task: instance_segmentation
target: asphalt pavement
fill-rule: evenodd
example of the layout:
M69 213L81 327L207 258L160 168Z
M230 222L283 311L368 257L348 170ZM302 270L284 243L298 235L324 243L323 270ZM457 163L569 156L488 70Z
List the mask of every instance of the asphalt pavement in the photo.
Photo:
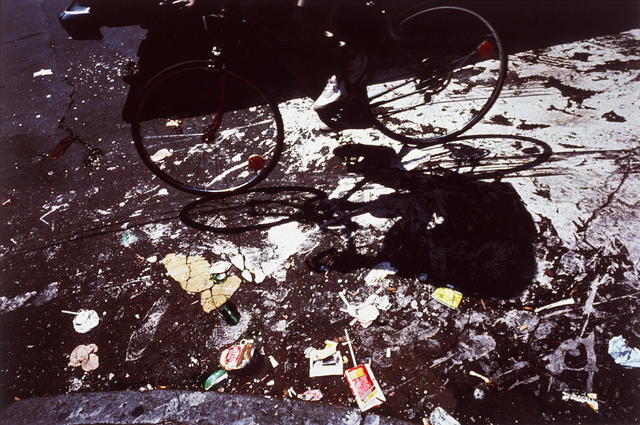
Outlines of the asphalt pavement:
M499 102L468 136L446 147L410 150L372 130L354 130L332 135L314 131L309 99L295 99L280 105L285 120L287 148L277 171L263 184L295 197L317 189L333 200L333 220L319 217L231 235L207 231L206 216L199 230L183 223L178 216L195 198L164 186L138 160L128 125L120 118L128 87L122 78L135 72L137 47L146 32L138 27L105 28L103 41L72 41L56 20L67 1L24 0L0 5L0 166L2 170L0 218L4 223L0 241L1 423L12 424L346 423L353 424L419 423L439 405L463 423L639 423L640 405L633 391L640 386L639 369L620 366L609 352L609 341L621 334L631 347L640 347L639 296L639 159L640 27L636 2L523 2L508 13L503 2L483 2L511 51L509 78ZM198 297L184 291L161 261L170 253L201 258L211 264L235 259L231 271L247 277L233 299L241 314L240 324L229 327L217 313L204 313ZM359 361L370 361L389 403L362 416L343 377L310 378L304 350L339 338L349 329ZM203 380L217 368L219 351L240 339L254 337L266 357L273 356L281 365L260 364L253 375L232 377L213 392L202 392ZM333 152L337 147L362 145L393 148L402 173L382 182L346 166ZM361 302L379 289L392 304L369 328L353 325L338 294L344 289L350 302ZM99 368L87 372L68 364L73 347L91 342L96 344ZM100 316L100 324L86 335L75 332L68 312L94 308ZM431 292L451 283L465 294L456 311L433 301ZM290 387L300 393L312 387L323 390L321 402L305 402L288 397ZM595 393L599 408L574 400L564 394ZM337 201L345 197L361 207L355 212ZM415 183L415 169L430 170ZM566 304L535 311L560 300ZM242 201L228 204L242 211Z

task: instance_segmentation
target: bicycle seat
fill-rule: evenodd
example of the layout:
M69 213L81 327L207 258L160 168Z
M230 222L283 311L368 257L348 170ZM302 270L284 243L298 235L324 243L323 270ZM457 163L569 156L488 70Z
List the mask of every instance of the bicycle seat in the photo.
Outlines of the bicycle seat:
M82 40L99 40L103 38L100 27L105 26L112 27L140 25L144 26L157 20L160 15L161 4L156 0L73 0L69 6L59 15L59 20L62 26L73 39Z
M79 40L101 40L103 37L96 19L92 12L93 0L74 0L59 16L59 21L68 34L74 39Z

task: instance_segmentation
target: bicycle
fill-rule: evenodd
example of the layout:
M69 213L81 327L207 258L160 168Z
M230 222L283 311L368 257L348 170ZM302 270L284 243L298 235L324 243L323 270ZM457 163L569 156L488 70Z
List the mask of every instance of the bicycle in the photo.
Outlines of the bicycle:
M186 61L167 67L149 80L139 94L131 126L136 148L143 161L155 175L168 184L187 193L204 196L224 196L244 191L265 179L276 165L284 148L284 124L278 106L282 82L265 81L265 75L282 75L286 67L274 52L292 41L277 36L247 11L232 14L226 8L218 8L201 15L204 31L210 39L211 53L207 58ZM389 137L401 142L422 146L450 141L477 124L496 101L504 83L507 71L507 58L500 39L489 22L476 12L449 2L431 1L392 14L372 1L362 1L359 21L352 24L361 30L354 41L370 60L362 90L367 123ZM271 93L262 87L271 87Z

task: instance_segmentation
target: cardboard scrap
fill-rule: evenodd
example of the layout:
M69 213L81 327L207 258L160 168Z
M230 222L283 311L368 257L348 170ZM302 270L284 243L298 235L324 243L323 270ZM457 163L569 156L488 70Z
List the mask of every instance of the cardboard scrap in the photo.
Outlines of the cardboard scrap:
M230 276L221 284L212 286L212 288L201 292L201 304L204 311L208 313L209 312L220 307L227 302L240 285L242 281L238 276Z
M342 376L344 369L342 358L342 354L338 351L332 355L328 358L315 360L310 359L310 368L309 375L310 377L329 376L333 375L338 376Z
M203 257L199 255L195 256L185 256L181 254L170 253L166 255L162 261L167 271L172 278L180 283L182 289L190 293L196 293L204 291L212 287L213 283L211 278L210 265L208 261Z
M181 254L170 253L166 255L162 261L169 275L175 280L179 282L182 288L189 293L200 293L200 302L204 311L208 313L220 307L227 302L232 295L238 288L242 280L236 276L225 276L223 281L219 285L212 277L212 267L206 259L200 255L194 256L185 256ZM214 264L217 270L228 266L219 262Z
M333 341L327 340L325 343L325 347L319 350L314 348L310 347L305 350L305 357L309 358L312 360L320 360L325 359L330 356L336 353L337 349L338 343Z

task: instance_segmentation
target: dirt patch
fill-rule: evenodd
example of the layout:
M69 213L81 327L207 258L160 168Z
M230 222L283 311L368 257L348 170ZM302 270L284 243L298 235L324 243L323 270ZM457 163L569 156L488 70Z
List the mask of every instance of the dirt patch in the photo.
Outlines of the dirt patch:
M590 56L592 56L592 54L591 53L581 52L575 52L572 57L572 59L587 62Z
M603 116L601 117L610 122L626 122L625 118L617 114L613 111L610 111L606 113L602 115Z
M582 105L583 101L591 97L595 94L602 93L597 91L573 87L563 83L555 77L548 77L548 79L544 86L547 88L554 88L558 89L563 97L567 98L572 101L576 102L578 105Z
M510 120L506 117L502 115L494 115L488 120L492 123L505 126L512 126L513 124L511 120Z
M624 61L620 60L612 60L608 61L603 64L599 64L592 67L584 72L607 72L614 71L623 72L640 69L640 59L635 59L633 60Z
M521 120L521 122L517 127L518 129L523 130L531 130L550 127L549 126L551 125L541 124L530 124L523 120Z

